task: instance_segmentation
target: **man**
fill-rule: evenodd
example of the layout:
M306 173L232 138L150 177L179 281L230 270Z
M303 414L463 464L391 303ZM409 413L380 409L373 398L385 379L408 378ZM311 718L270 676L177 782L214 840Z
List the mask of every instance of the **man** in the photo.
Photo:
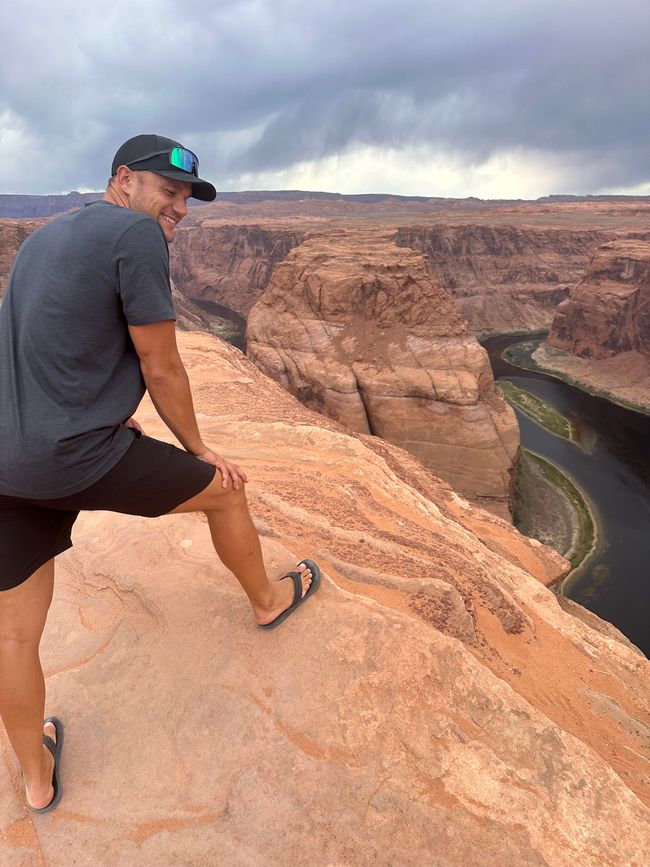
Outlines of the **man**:
M23 773L28 804L37 812L51 811L62 797L59 770L63 728L56 716L44 721L45 688L38 647L52 596L55 556L71 546L70 531L80 509L102 509L147 516L198 511L206 513L214 546L221 560L238 578L252 605L255 623L272 629L316 590L321 574L310 559L301 562L289 581L268 581L259 541L248 511L242 469L215 452L200 436L186 372L177 350L169 276L168 246L179 221L186 215L189 196L208 202L217 197L213 185L199 178L197 157L176 141L155 135L140 135L125 142L116 153L104 200L46 224L27 239L16 256L0 316L0 712ZM146 437L132 416L146 389L160 416L186 450Z

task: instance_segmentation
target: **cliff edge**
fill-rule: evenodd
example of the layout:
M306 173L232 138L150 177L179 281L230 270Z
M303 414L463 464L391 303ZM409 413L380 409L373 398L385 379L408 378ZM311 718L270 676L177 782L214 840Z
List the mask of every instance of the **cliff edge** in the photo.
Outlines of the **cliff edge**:
M26 809L13 756L3 743L0 767L0 860L3 865L133 864L294 865L477 866L642 865L650 848L649 711L648 662L610 626L573 604L566 613L546 586L566 568L559 555L521 536L507 522L470 505L398 447L355 433L305 408L253 367L238 351L202 333L178 335L207 439L248 471L250 500L270 572L277 575L304 556L313 556L325 571L319 593L272 634L257 630L237 581L215 560L205 521L197 514L148 520L100 512L82 514L74 531L75 548L59 558L55 596L42 647L48 685L48 708L67 723L63 767L64 800L52 815L34 818ZM137 414L149 434L165 435L150 405Z

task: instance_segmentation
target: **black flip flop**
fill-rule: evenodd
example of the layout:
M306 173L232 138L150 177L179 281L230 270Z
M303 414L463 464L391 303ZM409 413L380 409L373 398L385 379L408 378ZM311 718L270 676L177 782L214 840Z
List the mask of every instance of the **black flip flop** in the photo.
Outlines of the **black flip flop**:
M319 568L315 562L307 559L300 560L298 565L304 564L311 572L312 576L312 581L306 593L302 596L302 584L301 573L294 571L288 572L281 580L290 577L294 585L294 598L291 606L284 611L268 624L260 624L260 629L273 629L282 623L291 613L311 596L319 586L321 573Z
M44 808L31 808L32 812L38 814L43 814L52 811L60 802L62 795L62 788L59 773L60 761L63 743L64 731L62 722L56 717L49 717L44 721L44 725L51 722L54 726L56 731L56 744L52 738L47 735L43 735L43 743L51 753L54 759L54 765L52 781L54 792L52 799Z

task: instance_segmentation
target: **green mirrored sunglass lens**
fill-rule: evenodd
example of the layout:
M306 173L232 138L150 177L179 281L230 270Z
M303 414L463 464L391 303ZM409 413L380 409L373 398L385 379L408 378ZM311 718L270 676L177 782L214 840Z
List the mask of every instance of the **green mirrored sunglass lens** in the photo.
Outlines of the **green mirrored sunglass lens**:
M185 148L175 147L170 151L170 164L185 171L192 173L195 168L198 169L198 161L193 153Z

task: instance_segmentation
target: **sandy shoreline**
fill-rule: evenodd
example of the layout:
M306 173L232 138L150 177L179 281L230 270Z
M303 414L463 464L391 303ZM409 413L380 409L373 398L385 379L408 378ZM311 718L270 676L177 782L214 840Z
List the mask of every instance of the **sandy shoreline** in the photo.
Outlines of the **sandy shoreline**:
M581 547L589 543L589 547L573 565L571 572L562 579L562 586L577 570L582 568L597 548L599 536L598 525L594 508L576 481L567 473L545 458L540 458L567 481L580 499L580 506L589 517L592 527L587 528L580 512L565 491L546 476L537 461L530 457L530 453L524 450L521 457L516 486L516 526L523 534L536 539L553 548L569 560L575 557Z
M635 352L621 354L611 358L596 361L571 355L541 342L531 353L531 360L537 370L560 379L592 395L604 398L623 407L645 414L650 414L650 360Z

